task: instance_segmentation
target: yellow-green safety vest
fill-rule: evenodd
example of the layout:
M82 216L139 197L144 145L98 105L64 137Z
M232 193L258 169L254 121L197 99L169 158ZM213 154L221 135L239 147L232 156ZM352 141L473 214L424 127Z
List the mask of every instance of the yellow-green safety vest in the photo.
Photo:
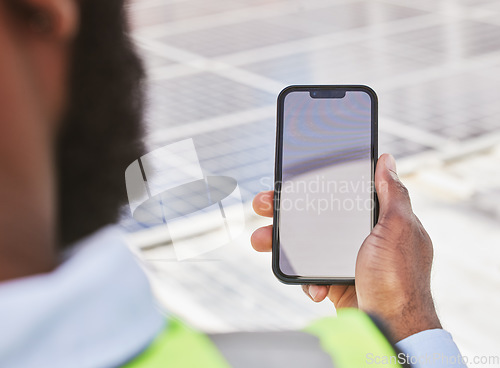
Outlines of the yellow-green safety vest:
M338 368L391 367L401 367L398 362L396 350L370 317L366 314L356 309L341 309L336 317L319 319L302 332L317 338L324 353L329 356L332 366ZM177 319L171 319L164 330L145 351L131 361L124 365L125 368L167 368L171 367L186 368L222 368L245 365L231 362L209 336L194 330ZM275 366L287 368L291 366L284 355L279 361L283 363ZM247 339L242 344L251 344L251 339ZM228 341L235 343L229 335ZM281 339L277 334L276 339Z

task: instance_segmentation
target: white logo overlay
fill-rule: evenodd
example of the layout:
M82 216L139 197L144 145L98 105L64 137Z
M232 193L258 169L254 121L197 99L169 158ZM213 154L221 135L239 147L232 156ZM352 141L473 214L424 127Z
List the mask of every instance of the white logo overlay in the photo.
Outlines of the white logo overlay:
M145 227L151 228L165 239L163 243L172 244L176 260L181 261L201 255L227 244L241 234L244 228L244 213L240 191L236 179L225 176L204 176L192 138L186 139L157 149L144 155L129 165L125 172L126 185L130 209L133 218Z

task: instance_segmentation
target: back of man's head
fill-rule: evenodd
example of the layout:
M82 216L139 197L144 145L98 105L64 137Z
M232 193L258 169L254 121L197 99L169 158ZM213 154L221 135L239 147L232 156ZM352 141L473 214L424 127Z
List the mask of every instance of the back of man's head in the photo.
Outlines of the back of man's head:
M127 165L142 154L143 67L129 39L123 0L3 0L0 5L0 132L0 280L45 271L54 267L59 249L117 219L120 207L126 197L124 174Z

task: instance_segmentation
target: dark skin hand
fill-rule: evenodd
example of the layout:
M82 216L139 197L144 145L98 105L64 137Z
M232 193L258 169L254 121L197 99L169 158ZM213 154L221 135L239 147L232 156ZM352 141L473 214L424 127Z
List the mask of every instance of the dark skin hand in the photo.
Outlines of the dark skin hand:
M413 334L429 329L442 328L435 310L430 288L430 277L433 255L432 242L419 220L413 213L408 191L398 178L394 157L385 153L378 160L375 176L375 183L380 205L380 210L378 223L363 243L358 254L355 273L356 285L304 285L303 290L315 302L323 301L327 296L337 308L355 307L378 316L384 320L394 341L399 341ZM270 252L272 245L272 225L256 229L251 238L254 249L260 252ZM253 207L256 213L262 216L273 217L273 191L258 193L253 202Z

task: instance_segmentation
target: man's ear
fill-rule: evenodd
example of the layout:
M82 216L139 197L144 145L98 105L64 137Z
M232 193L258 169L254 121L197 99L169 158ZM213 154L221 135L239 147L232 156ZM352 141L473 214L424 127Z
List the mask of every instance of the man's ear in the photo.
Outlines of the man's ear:
M23 17L24 21L28 22L30 30L61 41L67 41L73 38L78 28L78 0L12 0L10 2L12 7L20 13Z

